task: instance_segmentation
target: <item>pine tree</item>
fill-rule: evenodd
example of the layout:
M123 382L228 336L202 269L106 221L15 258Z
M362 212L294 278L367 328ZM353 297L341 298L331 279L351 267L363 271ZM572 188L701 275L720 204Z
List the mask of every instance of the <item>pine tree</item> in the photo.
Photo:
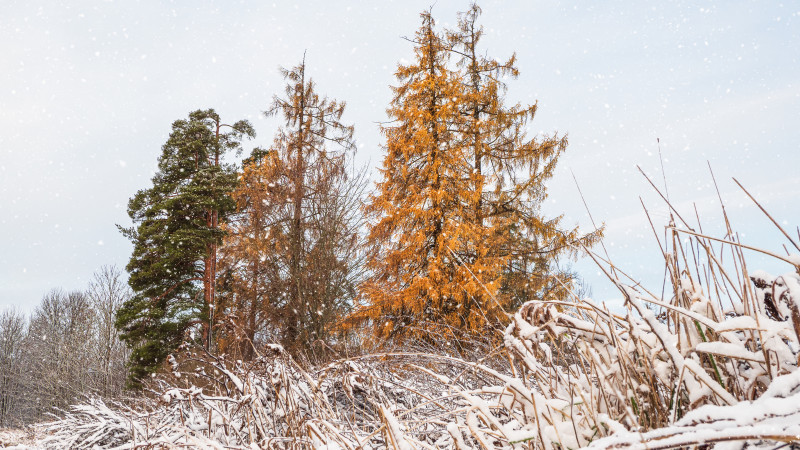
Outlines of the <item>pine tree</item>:
M186 120L178 120L172 124L172 131L162 150L152 187L138 192L129 202L128 212L136 227L122 231L133 241L134 249L127 269L130 274L129 283L135 295L124 304L117 314L117 326L122 332L121 336L133 350L131 356L131 377L136 380L157 369L160 363L183 341L185 332L199 324L204 345L211 348L215 303L217 247L223 235L220 225L236 206L230 195L237 182L234 166L223 164L221 159L226 152L239 149L242 138L255 136L254 130L248 121L239 121L232 125L225 125L213 109L193 111Z
M557 159L566 147L566 137L526 138L525 130L537 107L504 106L502 76L517 76L513 58L503 63L481 56L477 48L483 30L474 24L481 10L475 5L459 19L459 28L442 36L435 31L431 13L422 13L422 26L414 38L416 61L398 67L397 76L400 85L394 88L395 96L388 111L392 125L384 128L387 152L381 172L383 176L366 209L376 217L370 229L372 279L363 286L364 301L350 318L353 323L372 323L379 338L465 341L503 323L509 312L522 301L544 292L550 285L556 260L580 240L589 245L598 235L581 236L577 229L562 230L558 219L545 219L538 210L547 193L545 183L552 175Z
M240 208L223 252L230 277L231 301L229 306L251 342L258 331L277 337L284 346L293 353L314 356L316 340L325 341L330 336L331 328L349 308L354 296L359 270L359 200L362 187L361 177L348 175L349 158L354 151L353 127L342 124L341 119L346 104L319 95L302 62L299 66L282 72L287 82L285 97L275 97L267 115L280 115L285 124L277 133L273 146L268 152L258 150L244 165L239 189L234 193Z

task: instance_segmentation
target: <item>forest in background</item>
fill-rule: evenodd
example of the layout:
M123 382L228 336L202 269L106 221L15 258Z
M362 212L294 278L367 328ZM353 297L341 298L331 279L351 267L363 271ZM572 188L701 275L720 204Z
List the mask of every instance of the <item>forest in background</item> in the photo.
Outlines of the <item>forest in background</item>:
M131 298L131 292L120 269L108 265L97 271L84 291L66 292L56 288L45 295L29 317L13 309L0 310L0 428L51 420L54 413L84 399L88 395L97 395L107 398L119 398L124 391L128 375L127 360L130 352L120 339L115 324L117 311L124 302Z

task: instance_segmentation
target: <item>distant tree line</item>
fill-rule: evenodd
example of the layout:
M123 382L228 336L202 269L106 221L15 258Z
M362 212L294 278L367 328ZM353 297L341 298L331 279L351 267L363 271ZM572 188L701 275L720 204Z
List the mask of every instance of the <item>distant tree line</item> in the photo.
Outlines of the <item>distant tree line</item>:
M120 270L106 266L95 273L86 290L67 292L57 289L48 292L29 316L13 309L0 310L0 428L51 419L54 412L90 395L116 399L123 393L128 375L127 362L130 351L121 340L115 326L115 316L120 306L131 297L131 293Z

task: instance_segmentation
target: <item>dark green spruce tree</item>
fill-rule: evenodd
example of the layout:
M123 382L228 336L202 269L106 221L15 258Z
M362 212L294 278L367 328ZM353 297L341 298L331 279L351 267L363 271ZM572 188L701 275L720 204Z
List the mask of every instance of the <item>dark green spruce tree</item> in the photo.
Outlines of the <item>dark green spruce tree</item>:
M132 349L130 365L133 382L155 371L168 355L180 345L189 329L196 330L195 339L201 339L204 346L211 348L214 319L217 251L223 235L220 225L237 206L230 195L238 183L235 167L222 162L221 158L227 152L240 149L242 139L255 137L254 129L248 121L240 121L230 125L224 124L213 109L190 112L188 119L175 121L169 138L162 148L158 172L154 175L152 188L140 190L129 202L128 213L135 226L121 231L135 244L127 269L130 274L129 283L135 294L118 312L116 324L122 337Z

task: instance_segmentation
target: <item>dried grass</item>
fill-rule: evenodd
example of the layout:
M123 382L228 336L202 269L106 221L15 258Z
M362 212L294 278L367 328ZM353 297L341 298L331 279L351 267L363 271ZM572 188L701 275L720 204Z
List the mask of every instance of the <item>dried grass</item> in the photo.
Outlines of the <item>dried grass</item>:
M189 348L174 364L172 375L160 381L157 404L131 409L94 400L75 407L61 419L44 427L51 437L41 443L44 448L132 448L433 449L669 448L714 445L726 448L778 448L800 442L800 318L800 257L772 255L788 263L792 271L780 276L750 271L745 259L746 248L730 229L723 240L706 236L684 224L668 228L662 250L672 292L663 298L623 279L624 275L611 263L591 254L626 298L623 312L610 310L587 299L530 302L519 308L505 332L504 347L479 360L428 353L382 353L345 359L310 371L299 366L277 346L269 346L251 363L228 361Z

